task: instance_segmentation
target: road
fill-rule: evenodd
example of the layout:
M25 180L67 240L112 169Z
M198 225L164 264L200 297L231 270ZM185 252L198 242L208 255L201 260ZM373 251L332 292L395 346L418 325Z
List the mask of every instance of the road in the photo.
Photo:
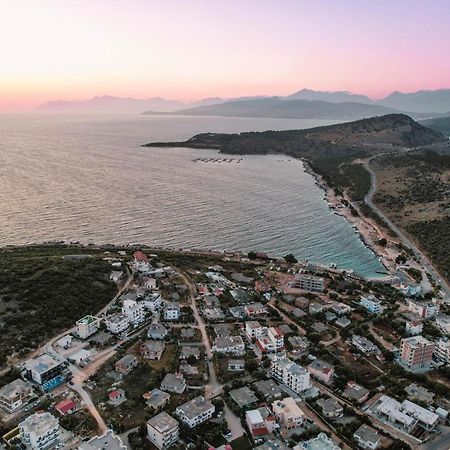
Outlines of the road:
M178 271L180 276L188 287L189 291L191 306L196 321L202 337L202 342L205 348L207 359L207 363L209 374L209 382L205 387L205 398L212 398L222 392L223 386L218 382L214 367L212 360L213 354L210 342L206 330L206 326L202 317L199 312L196 302L195 295L195 287L192 281L184 274L179 269Z
M274 297L271 297L268 303L268 306L278 312L285 322L295 327L301 335L305 336L307 334L305 329L304 329L294 321L282 311L275 306L275 301Z
M108 428L93 402L88 392L84 389L83 385L86 380L97 371L102 364L116 353L116 349L117 345L106 349L96 355L94 361L88 366L84 370L80 370L77 366L69 363L68 368L72 374L72 378L73 384L68 386L78 394L87 410L97 422L99 436L104 434ZM53 344L62 337L75 330L75 326L54 337L48 342L40 348L41 352L44 351L48 353L60 362L67 362L66 358L55 350ZM97 317L105 313L118 299L128 288L133 279L133 274L128 270L128 278L126 282L109 303L100 310L97 314Z
M450 288L444 279L434 267L428 259L405 234L373 203L373 198L377 188L377 180L375 172L370 166L371 161L381 155L377 155L362 162L365 169L369 172L371 180L371 185L369 191L366 195L364 200L368 206L369 206L376 212L397 235L404 245L410 248L424 269L428 271L436 283L441 286L442 291L444 292L447 299L450 299Z

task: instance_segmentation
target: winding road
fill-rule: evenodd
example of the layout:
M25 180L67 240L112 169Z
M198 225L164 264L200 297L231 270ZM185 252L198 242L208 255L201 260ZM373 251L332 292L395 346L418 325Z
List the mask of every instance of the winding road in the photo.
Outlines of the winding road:
M377 180L375 172L370 166L370 162L382 155L376 155L361 163L370 175L371 181L371 185L369 191L366 195L364 201L370 207L381 217L402 242L406 246L410 248L424 269L428 271L433 278L437 285L440 285L442 290L445 294L447 301L450 297L450 288L445 280L434 267L429 260L406 235L373 203L373 198L377 188Z

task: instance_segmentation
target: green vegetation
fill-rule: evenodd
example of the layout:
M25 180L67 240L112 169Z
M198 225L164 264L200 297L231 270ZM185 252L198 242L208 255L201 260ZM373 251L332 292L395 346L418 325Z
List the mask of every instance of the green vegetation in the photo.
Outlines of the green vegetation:
M417 237L421 245L430 256L433 261L442 272L444 276L448 279L450 276L450 216L441 219L419 222L412 224L407 228L410 233Z
M90 252L90 249L59 246L37 246L22 248L0 250L0 320L1 326L0 365L4 365L9 357L16 353L23 356L60 332L74 325L75 321L86 314L95 313L112 299L116 290L115 285L109 281L110 265L99 257L102 253ZM86 257L68 257L68 255L82 255Z

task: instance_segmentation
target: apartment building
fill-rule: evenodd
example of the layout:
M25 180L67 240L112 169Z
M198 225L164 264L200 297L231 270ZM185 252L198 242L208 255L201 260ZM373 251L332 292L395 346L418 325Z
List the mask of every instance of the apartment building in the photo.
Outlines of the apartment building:
M414 336L407 338L401 340L401 352L400 363L407 369L413 372L421 372L430 370L435 344L432 342L421 336Z
M280 358L274 358L271 364L270 373L273 378L295 392L298 393L302 392L310 388L310 373L305 369L287 358L284 357Z
M434 350L433 357L436 361L445 365L450 365L450 339L446 337L444 337L439 339L435 342L435 346Z
M428 319L437 316L439 312L439 305L429 302L421 302L410 300L408 304L409 310L424 319Z
M182 422L186 424L189 428L193 428L211 419L215 411L215 406L201 395L189 401L176 408L176 413Z
M167 449L178 441L179 435L179 426L178 421L165 412L161 412L161 413L147 421L147 436L150 442L156 446L159 450Z
M123 301L122 312L128 319L131 325L136 326L143 322L145 319L145 307L143 303L135 301L136 300L127 299Z
M9 414L14 412L26 404L32 396L33 394L32 388L30 384L20 379L16 379L10 383L0 388L0 408L4 410Z
M299 407L296 402L292 397L287 397L282 400L277 400L272 403L272 409L277 421L281 428L289 430L290 429L300 427L303 423L305 419L305 415Z
M280 327L272 327L268 328L264 327L258 338L256 340L256 344L260 351L264 353L271 353L281 351L284 349L284 334Z
M36 412L36 413L28 417L18 425L21 440L24 445L33 450L44 450L53 447L59 442L60 432L59 420L50 413L48 412Z
M119 313L117 312L105 318L105 324L107 328L111 333L115 334L119 334L127 330L130 325L130 322L128 318L125 314Z
M325 282L324 278L312 275L299 273L295 277L292 287L298 289L316 292L323 292L325 287Z
M381 301L374 296L372 295L368 295L370 296L365 296L361 297L360 302L360 306L364 307L369 313L374 314L379 314L383 313L384 309L384 308L381 303Z
M94 334L98 331L100 324L100 319L96 317L91 315L87 315L81 319L76 322L76 334L82 339L86 339L90 336Z

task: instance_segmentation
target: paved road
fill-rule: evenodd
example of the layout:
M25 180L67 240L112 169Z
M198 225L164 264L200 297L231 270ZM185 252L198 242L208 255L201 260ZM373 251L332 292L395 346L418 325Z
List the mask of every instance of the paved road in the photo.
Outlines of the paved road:
M363 162L363 165L370 175L371 179L371 187L364 200L387 224L397 235L404 245L410 248L423 267L425 269L429 272L437 284L441 286L442 291L444 292L447 299L450 299L450 287L434 267L428 259L405 234L373 203L373 198L377 188L377 181L376 174L370 166L370 162L378 156L375 156Z

